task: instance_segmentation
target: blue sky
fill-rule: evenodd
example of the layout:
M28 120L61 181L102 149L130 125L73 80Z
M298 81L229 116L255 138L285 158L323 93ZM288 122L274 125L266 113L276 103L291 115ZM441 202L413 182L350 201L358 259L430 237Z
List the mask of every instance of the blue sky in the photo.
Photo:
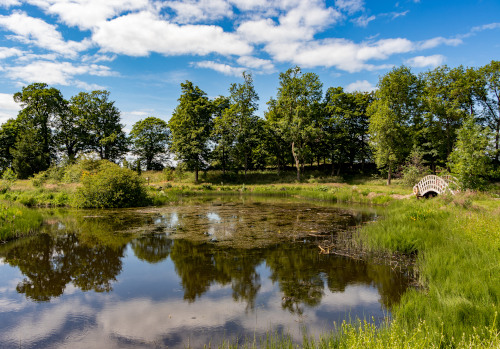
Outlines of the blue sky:
M44 82L61 90L67 99L79 92L107 88L121 113L127 131L138 120L151 116L169 119L180 95L180 83L189 80L206 92L209 97L228 94L230 83L241 82L241 71L253 72L255 89L260 97L259 115L263 115L269 97L275 96L280 72L297 65L320 76L325 90L332 86L343 86L347 91L357 90L366 91L374 89L380 76L395 66L408 65L416 73L444 64L451 66L481 66L500 58L500 0L462 0L450 1L428 0L375 1L363 0L179 0L171 1L141 0L0 0L0 123L16 115L19 108L12 100L12 95L31 82Z

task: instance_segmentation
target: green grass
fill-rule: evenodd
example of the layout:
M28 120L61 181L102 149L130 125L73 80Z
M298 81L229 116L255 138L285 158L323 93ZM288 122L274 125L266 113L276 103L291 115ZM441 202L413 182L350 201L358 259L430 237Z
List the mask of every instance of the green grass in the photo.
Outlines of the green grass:
M0 241L6 241L25 236L27 236L36 232L42 224L43 220L41 214L35 211L29 209L20 204L0 201Z
M418 269L423 290L412 290L404 294L400 303L392 312L400 323L408 330L417 326L419 322L425 320L428 327L436 333L442 332L444 342L451 345L464 335L468 338L474 334L474 329L493 326L497 334L500 328L498 322L494 323L496 314L500 313L500 214L464 204L461 196L451 200L447 198L440 198L432 200L416 200L402 201L388 207L381 221L362 227L360 238L365 245L375 250L387 250L391 252L416 253L418 257Z

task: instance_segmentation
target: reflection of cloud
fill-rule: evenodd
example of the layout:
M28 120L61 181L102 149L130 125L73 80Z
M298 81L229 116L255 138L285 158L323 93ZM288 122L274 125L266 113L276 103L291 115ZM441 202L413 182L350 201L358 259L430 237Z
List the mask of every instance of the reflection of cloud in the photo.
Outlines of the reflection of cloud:
M14 327L7 331L3 331L0 335L0 342L5 343L18 343L22 341L23 346L29 347L38 341L42 340L56 333L64 328L67 322L69 317L74 316L82 319L92 316L93 312L89 306L83 305L78 301L64 301L66 302L45 308L45 311L39 311L31 313L26 316Z
M8 312L19 311L26 307L27 303L28 302L18 302L17 300L13 300L5 298L1 299L0 300L0 313L6 313ZM0 293L4 293L8 290L5 288L0 288Z

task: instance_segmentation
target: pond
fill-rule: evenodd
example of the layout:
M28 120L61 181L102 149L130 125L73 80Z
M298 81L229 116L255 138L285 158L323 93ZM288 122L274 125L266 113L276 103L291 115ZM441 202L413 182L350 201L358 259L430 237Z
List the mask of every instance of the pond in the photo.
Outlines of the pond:
M375 213L362 209L344 209L330 204L281 199L238 197L214 197L199 199L187 199L181 204L154 208L92 211L45 210L46 222L44 234L0 245L0 342L2 348L183 348L189 346L197 348L209 343L218 344L224 339L232 340L265 336L267 332L286 332L299 343L304 333L314 336L334 328L334 322L358 318L379 322L389 315L391 308L409 286L409 280L387 266L371 264L339 256L318 254L317 240L323 236L327 237L373 219Z

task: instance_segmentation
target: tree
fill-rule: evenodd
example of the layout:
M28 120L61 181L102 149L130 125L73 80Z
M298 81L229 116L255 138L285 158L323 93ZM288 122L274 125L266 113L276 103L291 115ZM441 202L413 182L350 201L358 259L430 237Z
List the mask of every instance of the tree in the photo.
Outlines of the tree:
M367 136L368 132L369 118L366 110L373 100L373 93L368 93L356 92L350 93L346 92L340 87L328 89L325 96L325 116L323 122L323 151L328 151L332 159L332 175L335 160L339 164L338 171L340 171L340 165L347 160L352 167L356 160L363 162L369 157L369 148Z
M280 73L280 83L276 101L270 104L277 118L277 124L290 147L297 171L297 180L300 181L300 174L304 161L308 145L313 139L319 135L319 121L320 101L322 97L322 84L316 74L312 73L302 74L300 67L289 68L285 73Z
M84 130L87 135L86 141L87 149L94 151L98 154L100 158L112 161L120 159L125 152L127 152L128 141L120 123L120 112L109 99L109 92L105 90L97 90L90 93L82 92L71 98L72 113L76 118L81 120Z
M496 166L498 166L500 162L500 107L500 61L492 61L483 67L479 71L484 83L486 92L482 100L485 112L486 121L492 131L494 129L495 143L495 150L494 157Z
M409 154L414 140L414 134L421 122L420 118L421 104L421 81L412 73L408 67L403 66L395 68L380 78L375 100L367 110L370 117L369 124L370 141L374 154L376 164L380 168L387 168L388 173L387 184L390 185L393 169L398 165L402 164Z
M54 121L54 138L59 150L64 153L69 163L75 163L77 156L88 148L88 144L90 140L82 118L84 113L81 113L76 105L71 105L66 100L62 106L61 111Z
M51 126L52 121L60 114L64 106L64 100L60 91L55 88L49 88L47 84L43 83L34 83L22 88L22 91L14 94L14 100L18 103L20 103L22 108L18 115L18 121L23 132L30 133L30 140L37 139L41 144L32 144L31 146L36 147L40 146L41 152L36 164L26 164L28 168L40 168L40 170L46 170L50 165L52 159L56 157L52 131ZM17 153L15 154L23 156L26 161L31 158L25 154ZM26 145L26 139L21 141ZM27 128L33 128L29 132ZM33 133L37 133L36 137Z
M214 122L212 132L212 139L215 144L212 154L212 158L215 162L215 165L221 167L225 176L230 161L230 157L234 139L234 135L232 129L232 124L229 119L229 114L225 112L230 106L229 98L224 96L218 96L213 102Z
M15 145L19 131L19 125L16 119L10 119L0 126L0 173L2 173L8 168L12 167L13 156L11 152Z
M456 139L456 134L462 123L466 115L477 115L476 107L479 96L483 95L481 83L476 71L470 68L466 69L462 66L450 69L448 66L441 66L423 75L425 86L424 90L426 114L424 136L420 143L424 144L424 149L433 167L435 162L445 163L451 152Z
M182 93L179 99L179 104L176 108L169 122L169 126L172 134L172 139L171 150L176 154L177 158L186 164L187 168L195 171L195 181L198 182L198 172L205 167L209 159L209 152L208 141L210 136L213 123L212 117L213 105L202 90L198 86L194 86L189 80L181 84Z
M163 165L167 158L167 153L168 143L170 139L170 131L166 122L156 117L147 117L146 119L136 122L133 127L130 133L130 137L132 144L132 152L139 157L140 162L145 162L146 170L152 170L154 166L158 164Z
M25 179L34 174L47 169L47 155L44 151L44 146L43 139L40 134L34 126L29 126L21 129L16 140L15 147L11 149L12 159L12 167L20 179Z
M486 180L490 167L491 161L487 153L487 149L490 139L490 130L487 128L483 129L479 125L475 123L472 116L468 116L465 120L462 126L458 131L456 144L449 158L449 166L458 179L463 189L481 189L486 184Z
M246 175L249 165L249 160L251 156L252 150L258 142L259 137L258 130L258 122L259 118L254 114L258 107L257 102L259 98L253 86L253 80L251 75L244 72L243 74L244 84L232 84L230 88L230 95L229 97L230 107L224 110L223 115L223 119L233 132L235 152L237 161L242 164Z

